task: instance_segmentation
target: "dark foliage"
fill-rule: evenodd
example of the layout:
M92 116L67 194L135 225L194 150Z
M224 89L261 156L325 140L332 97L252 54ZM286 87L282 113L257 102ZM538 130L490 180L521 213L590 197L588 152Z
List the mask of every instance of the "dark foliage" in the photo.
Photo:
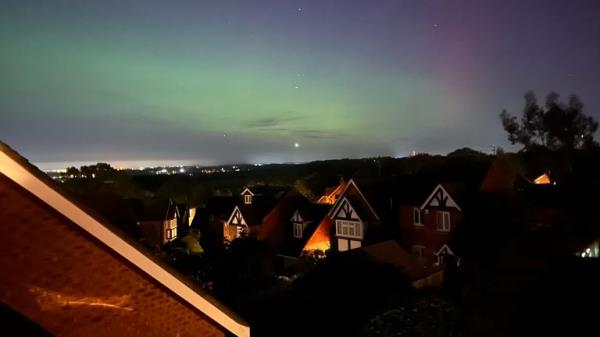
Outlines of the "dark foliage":
M390 266L378 264L359 254L342 254L330 256L317 265L314 269L288 286L279 291L246 303L241 309L253 326L253 336L362 336L362 327L371 317L395 304L411 299L413 295L412 289L402 273Z
M598 122L591 117L583 114L583 104L577 96L571 95L567 104L560 102L558 93L549 93L544 107L540 106L534 93L528 91L525 95L525 105L520 122L504 109L500 115L504 129L507 131L509 141L514 144L521 144L527 150L540 146L553 150L563 149L569 151L576 149L590 148L598 145L594 140L594 134L598 127Z

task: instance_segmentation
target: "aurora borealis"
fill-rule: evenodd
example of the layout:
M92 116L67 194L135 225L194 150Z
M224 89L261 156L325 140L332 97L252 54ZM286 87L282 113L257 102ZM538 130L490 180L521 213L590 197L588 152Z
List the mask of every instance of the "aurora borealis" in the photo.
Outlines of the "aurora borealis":
M0 7L0 138L41 166L84 161L145 162L182 161L210 164L245 162L281 162L382 155L403 156L411 151L441 153L465 146L488 152L493 145L510 148L497 117L503 108L520 113L525 90L534 89L541 99L552 89L565 96L576 92L586 105L585 112L600 119L600 3L594 0L553 1L543 0L434 0L204 1L3 1Z

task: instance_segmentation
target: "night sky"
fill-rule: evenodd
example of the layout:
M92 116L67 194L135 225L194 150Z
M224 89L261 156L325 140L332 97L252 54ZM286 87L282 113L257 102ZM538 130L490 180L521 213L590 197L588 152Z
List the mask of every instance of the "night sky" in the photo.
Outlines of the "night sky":
M0 1L0 138L44 169L87 161L109 161L119 165L171 162L210 164L245 162L295 162L319 159L384 155L406 156L409 151L443 153L465 146L489 152L493 145L511 149L497 117L503 108L520 114L525 90L534 89L542 100L551 89L565 96L576 92L586 105L584 111L600 120L600 0L451 0L225 1L124 1L10 1Z

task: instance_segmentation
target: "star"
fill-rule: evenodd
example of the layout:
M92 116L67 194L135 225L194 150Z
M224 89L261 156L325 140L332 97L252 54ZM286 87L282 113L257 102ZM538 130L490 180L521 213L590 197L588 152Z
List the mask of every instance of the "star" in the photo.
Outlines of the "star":
M433 25L434 28L438 28L439 26L439 24L435 23Z
M301 147L300 146L300 144L296 142L295 144L294 142L294 147L297 148Z
M302 8L300 7L296 10L299 12L303 11L302 10Z

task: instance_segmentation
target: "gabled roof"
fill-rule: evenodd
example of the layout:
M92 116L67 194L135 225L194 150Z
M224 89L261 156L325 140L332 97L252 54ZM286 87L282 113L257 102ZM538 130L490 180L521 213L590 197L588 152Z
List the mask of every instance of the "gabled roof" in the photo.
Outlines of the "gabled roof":
M337 213L340 206L341 208L342 202L341 202L345 197L352 202L351 203L354 208L364 206L363 209L365 209L364 215L368 214L378 220L379 220L379 217L373 208L360 190L356 184L353 179L350 179L346 185L343 191L340 195L337 201L331 209L328 214L330 217Z
M240 211L242 215L248 226L252 227L261 225L263 219L274 206L274 202L271 201L267 202L257 202L255 201L251 204L240 204L236 206Z
M249 189L251 188L246 187L248 188L246 188L239 194L242 195L250 195L254 196L254 193Z
M319 224L325 216L331 206L311 203L307 198L295 190L291 190L279 201L263 219L262 225L259 234L259 239L266 241L277 253L290 256L299 256L304 246ZM302 239L294 238L292 234L291 221L292 216L295 212L299 213L302 219L307 225L304 229L304 234Z
M282 246L280 253L291 256L299 256L305 248L306 245L327 215L330 205L322 204L310 204L306 207L298 210L302 218L306 224L303 235L301 239L294 238L290 236L286 237Z
M241 217L242 218L238 220L242 220L241 221L243 225L245 223L247 226L247 223L245 219L241 213L239 209L239 206L235 206L229 217L226 222L230 225L234 225L232 223L238 212ZM241 224L236 224L239 225Z
M289 192L289 188L274 186L267 186L261 185L250 188L254 191L254 196L251 204L246 204L240 198L236 205L236 206L240 211L248 226L258 226L262 224L263 219L278 203Z
M241 195L249 194L255 196L263 198L263 197L270 198L278 199L282 197L289 189L286 187L281 186L263 185L254 185L252 186L248 186L244 188L240 194Z
M455 253L450 248L447 244L443 244L438 251L433 254L437 256L438 256L443 253L446 253L451 255L455 255Z
M264 218L264 222L259 234L259 238L279 245L284 238L284 229L282 225L289 222L289 220L295 211L306 208L311 203L308 199L295 190L291 190L282 198L279 201L269 212ZM301 212L301 215L304 219L304 216Z
M480 191L489 193L500 192L508 192L513 190L518 187L519 183L523 183L527 181L522 174L523 169L514 161L510 161L506 156L497 156L489 167L480 186Z
M177 209L174 203L168 199L129 199L128 201L134 210L137 216L139 221L161 221L174 219L177 215Z
M235 335L245 337L250 335L250 329L248 325L210 296L197 289L193 289L190 283L182 277L173 272L150 254L146 254L133 242L97 215L79 204L61 190L58 185L36 167L31 164L8 146L0 141L0 173L5 176L52 208L103 244L109 249L137 267L147 276L171 291L184 302L195 308Z
M306 243L303 249L308 250L320 249L321 250L326 250L330 248L330 230L333 222L332 218L338 211L344 202L348 201L359 214L359 216L363 221L370 220L379 221L379 217L373 208L362 193L354 181L351 178L346 185L343 191L335 203L323 218Z
M235 205L237 200L238 199L231 196L213 196L208 199L206 206L206 212L211 215L229 214Z
M455 208L461 211L461 208L442 184L438 184L433 191L425 200L423 204L422 204L420 208L423 209L429 206L444 207L451 208Z

